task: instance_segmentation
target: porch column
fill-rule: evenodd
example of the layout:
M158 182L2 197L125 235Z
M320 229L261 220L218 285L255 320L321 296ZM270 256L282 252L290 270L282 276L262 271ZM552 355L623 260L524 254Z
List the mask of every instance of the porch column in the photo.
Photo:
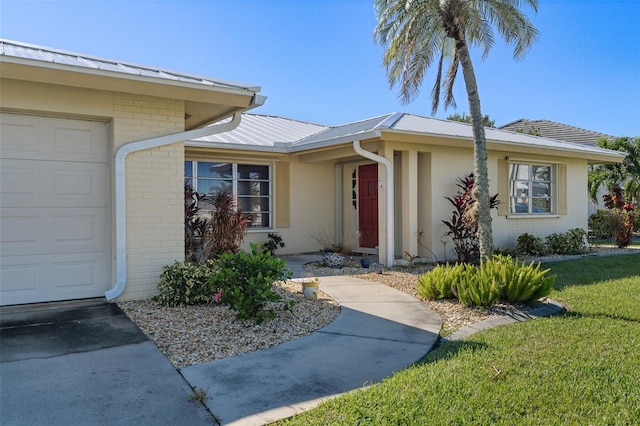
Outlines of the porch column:
M389 263L386 262L388 254L393 254L394 246L394 228L388 229L387 222L394 223L394 214L393 209L388 210L387 207L389 205L393 206L395 202L393 195L393 187L388 189L385 181L386 171L385 167L382 163L378 163L378 195L379 199L378 206L379 249L379 261L383 263ZM378 155L384 157L393 165L394 160L394 149L384 142L378 151ZM394 265L386 265L390 267Z
M417 150L410 150L401 152L401 178L402 198L401 213L402 235L402 252L397 255L402 255L406 252L412 255L418 255L417 233L418 229L418 156Z

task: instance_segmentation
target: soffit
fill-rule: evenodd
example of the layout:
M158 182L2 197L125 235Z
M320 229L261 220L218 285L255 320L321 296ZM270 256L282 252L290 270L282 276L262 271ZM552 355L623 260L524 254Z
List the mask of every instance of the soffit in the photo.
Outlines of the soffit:
M220 81L196 76L99 58L32 45L0 39L0 76L6 78L60 85L185 100L185 128L195 128L204 123L222 119L236 112L242 111L251 107L260 87Z

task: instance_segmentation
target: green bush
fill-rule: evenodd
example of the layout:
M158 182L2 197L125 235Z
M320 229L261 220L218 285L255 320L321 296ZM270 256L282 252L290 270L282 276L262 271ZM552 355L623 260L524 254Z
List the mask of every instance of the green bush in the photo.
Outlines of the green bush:
M607 214L608 210L604 209L598 209L595 213L590 216L588 220L588 225L589 229L593 232L593 236L598 239L603 239L612 237L611 231L608 220Z
M550 253L559 254L578 254L584 252L586 247L585 236L586 238L586 232L580 228L575 228L561 234L554 233L546 237L546 244Z
M285 280L291 277L292 273L286 269L285 261L272 256L270 252L262 250L261 245L251 243L251 252L240 251L235 253L225 253L220 255L216 263L217 267L216 272L209 280L211 286L222 290L222 301L236 311L237 319L255 319L258 324L266 317L273 317L273 311L264 309L267 302L275 302L281 300L281 296L274 292L272 286L275 281Z
M212 303L217 289L211 286L208 279L215 274L216 266L215 262L209 260L201 263L183 262L176 262L172 265L168 265L164 267L158 287L160 294L155 299L162 305L175 307L188 305Z
M546 276L549 270L541 270L540 264L536 265L521 263L510 256L496 255L490 261L482 262L480 266L461 264L439 266L424 274L418 279L417 290L419 294L428 299L433 300L455 297L463 304L467 306L490 306L500 299L511 302L528 303L539 299L548 295L555 281L555 276Z
M436 266L433 270L427 272L418 278L417 289L417 293L429 300L449 299L454 297L452 290L454 283L458 281L459 277L465 270L464 264L456 264L451 267L448 263L446 266L440 265Z
M524 262L520 263L518 259L513 259L509 256L494 256L491 262L484 262L481 266L479 274L479 279L493 279L495 284L500 288L500 299L515 303L525 303L537 300L548 295L552 288L555 281L555 276L546 276L550 269L542 270L539 262L535 268L532 261L528 266Z
M490 306L498 300L500 295L500 289L497 283L497 277L490 274L490 270L484 270L483 265L489 262L483 262L479 268L473 265L466 265L464 273L460 274L460 279L454 284L453 289L460 302L466 306Z
M541 238L525 233L520 235L517 239L517 245L516 249L517 253L524 255L528 255L539 256L546 254L547 250L545 246L544 242Z
M267 241L263 243L263 249L269 251L273 255L278 248L284 248L285 244L282 237L278 234L274 233L268 233L267 237L269 237Z
M595 238L602 239L613 238L610 214L611 210L607 209L600 209L589 217L588 225L590 230L592 230ZM633 231L635 232L640 232L640 214L634 214Z

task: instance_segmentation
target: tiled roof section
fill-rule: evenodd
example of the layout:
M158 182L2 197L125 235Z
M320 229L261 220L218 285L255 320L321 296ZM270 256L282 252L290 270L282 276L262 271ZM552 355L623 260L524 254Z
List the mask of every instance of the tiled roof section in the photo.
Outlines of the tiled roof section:
M193 140L197 142L211 142L224 144L228 144L252 146L274 146L279 143L286 144L292 144L299 140L321 132L330 128L329 127L281 117L252 114L243 114L242 119L239 126L232 131Z
M177 72L148 67L114 60L106 59L30 44L0 38L0 60L4 57L9 57L24 60L38 61L44 63L49 63L89 70L117 73L127 75L155 78L194 84L242 89L259 92L260 88L240 83L230 82Z
M601 138L604 138L612 140L617 138L614 136L585 129L548 120L538 120L520 119L499 127L499 129L512 131L535 135L545 138L595 146L597 141Z

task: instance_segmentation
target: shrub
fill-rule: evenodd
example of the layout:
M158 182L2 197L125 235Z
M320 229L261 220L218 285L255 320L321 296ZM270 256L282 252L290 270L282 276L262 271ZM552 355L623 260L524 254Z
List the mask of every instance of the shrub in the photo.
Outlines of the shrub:
M217 289L212 287L208 279L215 274L216 264L212 261L207 261L200 263L185 262L176 262L172 265L164 266L158 288L160 293L155 299L162 305L175 307L188 305L212 303L214 299Z
M607 211L606 215L610 233L614 238L617 245L621 248L626 247L630 245L635 225L635 205L629 202L625 202L621 187L617 186L613 188L613 194L606 194L603 197Z
M262 245L263 249L269 251L272 255L279 248L284 248L285 244L282 237L278 234L274 233L267 233L268 240Z
M610 238L612 237L611 230L609 225L607 216L608 210L602 209L598 209L595 213L590 216L588 220L588 225L589 229L593 232L593 236L599 239Z
M517 239L517 245L516 249L517 253L524 255L528 255L539 256L546 254L547 250L545 246L544 242L541 238L525 233L520 235Z
M521 263L510 256L496 255L490 260L483 262L478 266L463 264L439 266L424 274L418 279L417 290L419 294L428 299L435 300L456 296L461 303L467 306L489 306L501 299L511 302L528 303L548 295L555 281L555 276L547 277L548 270L541 270L540 264L536 265Z
M211 286L222 290L222 302L227 304L236 311L237 318L242 319L255 318L257 323L261 323L265 317L274 317L273 311L265 309L267 302L276 302L281 300L281 296L274 292L272 286L275 281L289 279L292 274L286 267L285 261L272 256L270 252L262 250L260 245L252 243L250 252L240 251L233 253L223 253L218 259L216 273L208 280ZM289 306L283 305L283 309Z
M473 265L465 265L465 271L460 276L460 278L453 288L456 295L461 303L467 306L490 306L498 300L500 295L500 289L497 283L497 277L491 275L490 270L485 270L481 267L487 262L482 262L481 266L477 267Z
M554 233L546 237L546 244L549 252L556 254L578 254L585 251L586 243L585 241L586 233L583 229L575 228L561 234Z
M456 185L459 189L453 198L445 197L454 207L450 219L442 221L449 230L444 235L452 238L457 256L459 262L468 263L478 263L480 260L480 254L478 234L478 225L476 216L477 210L476 201L473 191L475 180L472 174L464 178L458 178ZM498 193L490 197L490 208L494 208L498 206L499 202L497 198Z
M552 288L555 281L555 276L545 276L550 269L542 270L539 262L535 268L532 261L528 266L524 262L520 263L518 259L513 260L510 256L501 256L497 255L489 262L484 262L481 266L479 274L479 279L489 279L491 276L500 290L500 299L515 303L525 303L537 300L548 295Z
M190 261L201 262L207 259L216 259L221 253L237 252L244 238L249 221L241 210L237 208L234 197L226 191L220 191L210 195L200 195L186 182L184 187L185 199L185 258ZM212 205L212 214L203 216L200 212L202 202Z
M210 224L208 219L200 215L200 203L207 202L207 197L196 192L190 184L185 181L184 188L184 221L185 231L185 260L193 262L199 262L205 260L202 251L200 241L208 235L210 231Z
M427 272L418 278L417 289L418 294L430 300L435 300L453 298L454 296L452 289L453 285L457 282L461 274L464 273L465 268L463 264L456 264L451 267L448 263L446 266L440 265L436 266L433 270Z

